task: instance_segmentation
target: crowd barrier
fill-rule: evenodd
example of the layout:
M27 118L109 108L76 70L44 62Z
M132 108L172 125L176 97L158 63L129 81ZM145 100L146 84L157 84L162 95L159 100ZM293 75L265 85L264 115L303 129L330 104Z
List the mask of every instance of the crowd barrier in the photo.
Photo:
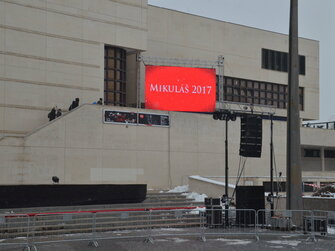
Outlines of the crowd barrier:
M149 242L153 242L155 238L184 236L197 237L204 241L209 237L219 237L231 235L239 236L244 235L254 236L257 240L264 235L281 235L304 236L308 239L314 240L324 237L335 238L335 212L323 211L291 210L274 210L230 209L226 210L219 207L207 208L186 207L188 208L163 208L106 210L24 214L0 214L0 246L21 246L28 250L37 250L37 246L41 244L75 241L87 241L89 245L98 246L99 240L129 238L142 238ZM169 229L171 231L163 231ZM186 231L179 231L181 229Z

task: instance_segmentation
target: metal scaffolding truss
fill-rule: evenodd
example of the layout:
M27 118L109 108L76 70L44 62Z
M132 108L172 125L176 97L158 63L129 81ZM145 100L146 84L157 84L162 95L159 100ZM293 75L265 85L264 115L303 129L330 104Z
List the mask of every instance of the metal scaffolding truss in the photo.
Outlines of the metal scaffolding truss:
M171 66L178 66L189 67L210 68L217 68L217 67L222 65L223 67L223 59L222 62L218 60L214 61L206 60L193 59L175 58L171 58L155 57L139 55L138 57L138 61L140 61L144 63L144 65L150 65Z
M274 106L268 106L255 104L247 103L231 102L223 101L221 107L222 110L229 110L237 112L246 113L262 114L269 115L274 115L276 112L276 107Z
M223 78L224 72L224 58L222 55L218 56L217 60L213 61L207 60L192 59L176 58L168 58L156 57L144 56L140 54L138 54L137 58L138 62L143 62L144 65L148 65L171 66L189 67L202 68L215 68L218 80L218 86L219 102L223 102L223 84L224 76Z
M201 68L209 68L216 69L217 81L217 93L218 95L217 100L220 104L221 108L229 110L233 110L248 113L248 112L262 114L275 114L276 108L271 106L266 106L253 104L243 103L237 103L224 101L224 58L221 54L215 61L194 59L174 58L153 57L149 56L145 56L138 52L137 57L138 64L141 62L145 65L170 66L190 67ZM138 103L137 107L140 107L139 96L139 82L138 84ZM138 72L139 77L140 72ZM140 78L137 79L140 81Z

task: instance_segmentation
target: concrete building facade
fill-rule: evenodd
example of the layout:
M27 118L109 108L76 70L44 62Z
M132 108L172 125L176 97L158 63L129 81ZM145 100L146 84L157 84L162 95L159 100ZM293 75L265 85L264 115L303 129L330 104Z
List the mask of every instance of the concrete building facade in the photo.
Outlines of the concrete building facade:
M195 175L222 177L224 173L224 151L225 123L214 120L210 114L147 110L139 107L145 100L145 61L136 61L140 54L143 58L156 57L158 65L162 60L170 58L170 62L186 59L216 61L219 56L224 56L224 103L217 101L217 108L227 106L238 109L239 104L254 103L260 111L275 110L274 133L274 148L277 173L281 172L284 180L286 169L286 104L285 97L287 88L286 56L288 49L288 36L148 5L146 0L104 0L98 1L80 0L72 1L50 0L0 0L0 134L1 184L20 184L51 183L51 177L55 175L60 178L60 183L147 183L149 188L163 189L187 183L188 176ZM301 133L303 177L305 181L317 183L335 181L335 131L321 128L302 127ZM299 38L299 53L301 57L300 93L301 115L302 120L319 119L319 41ZM170 127L155 127L108 124L103 123L103 109L120 111L161 113L169 115ZM270 120L263 120L263 145L261 158L248 158L242 181L257 184L269 180L269 164ZM240 131L240 118L233 122L229 122L229 159L231 182L235 182L241 159L239 155ZM56 105L64 111L62 116L48 123L47 113ZM80 107L70 112L66 111L75 97L80 98ZM91 104L102 96L104 100L104 106Z

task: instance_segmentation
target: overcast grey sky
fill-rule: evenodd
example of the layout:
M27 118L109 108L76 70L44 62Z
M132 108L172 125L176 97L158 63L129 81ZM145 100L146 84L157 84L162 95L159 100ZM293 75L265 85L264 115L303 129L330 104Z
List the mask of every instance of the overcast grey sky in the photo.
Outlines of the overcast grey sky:
M287 34L289 30L289 10L290 0L148 0L149 4L177 10L230 22ZM299 0L299 36L320 41L320 120L335 120L335 64L333 61L335 58L335 0Z

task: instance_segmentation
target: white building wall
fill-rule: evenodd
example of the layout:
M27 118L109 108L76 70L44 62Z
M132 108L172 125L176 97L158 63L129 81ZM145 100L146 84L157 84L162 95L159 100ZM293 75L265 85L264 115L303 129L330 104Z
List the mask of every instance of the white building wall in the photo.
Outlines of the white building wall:
M79 97L82 103L95 101L103 97L104 85L104 43L134 50L146 50L147 20L147 0L101 0L97 1L85 0L68 1L54 0L42 0L38 1L28 0L14 0L10 1L0 0L0 134L22 134L26 133L47 121L47 115L51 108L56 105L63 110L67 110L73 99ZM20 124L18 117L26 122Z
M1 173L0 184L50 184L52 176L58 176L61 183L70 184L103 183L124 184L145 183L150 188L165 189L180 185L187 184L189 176L194 175L222 177L225 173L224 158L225 121L214 121L211 115L189 113L158 111L170 115L170 127L132 126L102 123L103 109L137 111L137 109L94 105L85 105L51 122L27 136L22 138L5 138L0 141ZM261 184L263 180L269 180L269 147L270 121L263 119L263 142L261 158L247 158L242 178L247 177L260 177L253 178L254 184ZM285 122L274 121L274 140L275 164L277 173L282 172L282 177L286 177L285 138ZM230 177L236 177L239 165L240 122L238 118L235 122L229 122L229 173ZM304 172L302 176L317 176L317 181L334 176L334 171L327 171L321 172ZM313 141L314 146L322 144L322 137ZM335 142L335 135L329 133L328 137ZM229 180L235 184L234 179ZM304 127L301 134L305 133Z
M225 56L225 75L235 77L283 84L287 84L287 73L261 69L261 48L287 51L289 38L285 35L219 21L151 6L147 7L147 0L80 0L72 1L50 0L14 0L10 1L0 0L0 134L24 134L47 122L47 112L55 105L66 110L74 97L79 97L82 103L90 103L103 96L104 62L104 43L126 48L130 52L147 50L143 55L159 57L210 60L215 61L219 55ZM0 138L0 184L23 184L50 183L53 175L60 177L61 183L147 183L150 188L168 188L186 183L189 175L224 176L224 122L212 120L212 115L171 112L161 112L170 114L171 128L164 128L102 124L102 106L86 105L25 137ZM300 113L303 119L317 119L319 115L319 45L317 41L300 39L300 54L306 55L306 76L300 76L300 85L305 87L305 110ZM248 158L243 176L269 176L269 148L270 122L264 119L262 158ZM286 123L277 121L274 125L274 147L277 171L286 174ZM236 177L239 164L240 120L229 122L229 174ZM333 147L335 140L333 131L324 131L302 128L301 141L303 145ZM136 84L135 54L131 54L132 62L128 65L131 94L126 102L136 99L136 92L131 86ZM327 168L325 172L310 171L303 174L309 176L332 177L335 173ZM286 110L277 109L276 115L285 116ZM144 83L144 68L142 63L141 78ZM114 109L132 110L131 108L107 107ZM144 100L143 84L140 98Z

